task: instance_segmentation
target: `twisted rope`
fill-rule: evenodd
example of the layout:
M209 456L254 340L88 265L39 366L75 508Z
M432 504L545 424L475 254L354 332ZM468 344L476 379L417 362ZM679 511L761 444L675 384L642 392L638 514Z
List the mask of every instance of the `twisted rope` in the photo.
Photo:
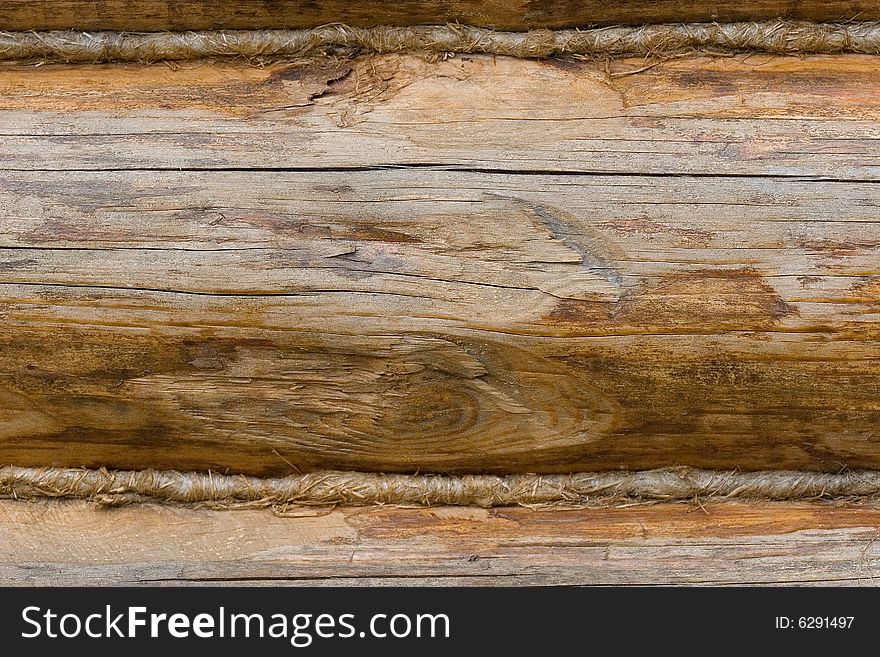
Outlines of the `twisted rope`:
M152 470L124 471L0 466L0 496L19 499L44 498L85 498L112 505L146 501L224 506L329 505L358 506L380 504L417 505L474 505L482 507L551 504L598 506L629 501L664 501L734 499L758 500L851 499L873 500L880 498L880 471L855 471L836 473L777 471L748 472L704 470L681 468L640 471L539 475L523 474L503 476L483 475L440 476L327 471L272 478Z
M671 24L574 30L536 30L525 32L500 32L462 25L354 28L341 25L330 25L308 30L266 30L141 33L60 31L34 32L0 32L0 60L39 60L84 63L119 61L142 62L234 57L248 59L285 58L332 52L352 54L359 52L394 53L413 51L436 53L479 53L527 58L575 55L590 57L664 56L690 52L732 53L757 52L785 55L828 53L880 54L880 22L841 24L777 20L764 22Z

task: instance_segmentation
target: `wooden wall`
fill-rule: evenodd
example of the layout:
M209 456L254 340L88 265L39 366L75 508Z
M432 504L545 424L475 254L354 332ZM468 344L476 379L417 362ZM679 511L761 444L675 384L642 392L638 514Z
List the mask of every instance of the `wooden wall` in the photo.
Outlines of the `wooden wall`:
M433 63L409 56L368 56L347 63L246 65L223 64L3 67L0 71L0 461L11 464L203 469L266 474L325 468L434 472L543 472L684 465L742 469L879 467L880 423L880 79L875 59L860 56L688 58L645 68L645 62L524 61L464 56Z

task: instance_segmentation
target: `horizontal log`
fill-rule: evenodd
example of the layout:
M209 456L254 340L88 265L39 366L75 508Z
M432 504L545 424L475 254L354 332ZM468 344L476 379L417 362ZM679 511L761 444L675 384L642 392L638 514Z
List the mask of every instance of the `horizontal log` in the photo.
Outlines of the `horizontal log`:
M591 177L587 193L579 177L549 176L512 181L503 174L379 171L346 173L158 172L7 172L1 265L4 332L0 365L6 421L1 429L0 460L9 463L239 470L259 475L320 468L443 471L543 471L654 467L681 463L706 467L876 467L880 388L877 278L880 229L864 185L763 179Z
M693 59L670 62L632 76L609 77L601 64L471 58L429 63L410 57L377 57L321 66L273 65L258 69L227 65L1 68L0 76L0 300L0 464L215 470L267 475L322 469L439 472L560 472L688 465L707 468L836 470L880 467L880 223L877 219L880 95L872 59L844 56L801 60ZM629 61L610 74L637 70Z
M34 503L0 501L0 585L311 585L690 585L873 585L880 568L880 544L876 540L880 511L869 508L838 508L813 504L777 503L759 507L730 503L571 510L438 508L427 510L389 508L339 509L323 515L292 508L279 516L263 511L211 511L185 508L138 506L100 511L84 502L61 501Z
M876 57L857 56L686 58L648 68L643 59L615 62L608 71L604 62L526 61L500 57L464 56L433 63L411 56L385 55L346 61L252 67L229 64L181 63L175 71L163 65L0 66L0 170L233 169L338 169L416 167L514 172L817 177L855 181L880 179L880 96L877 92Z
M427 0L401 0L391 3L374 0L333 0L318 2L303 0L276 0L268 3L250 0L58 0L48 3L37 0L5 0L0 6L0 28L8 30L62 29L151 31L174 30L306 28L333 23L344 23L357 26L462 23L508 30L574 27L594 25L763 20L782 17L807 20L826 21L872 20L880 17L880 10L875 2L864 0L718 0L712 2L688 2L684 0L622 0L614 3L603 0L584 0L561 2L542 0L453 0L440 3Z

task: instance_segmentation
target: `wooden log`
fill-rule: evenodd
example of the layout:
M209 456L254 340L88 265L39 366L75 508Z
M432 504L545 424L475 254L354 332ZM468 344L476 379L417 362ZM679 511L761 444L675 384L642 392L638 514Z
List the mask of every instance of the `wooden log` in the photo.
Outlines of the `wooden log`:
M0 500L0 585L338 585L706 585L873 585L880 574L880 543L876 540L880 511L869 508L839 508L805 503L756 506L732 503L571 510L438 508L425 510L389 508L341 509L313 517L277 517L265 511L212 511L175 507L134 506L101 511L79 501L28 503Z
M317 3L305 0L275 0L269 3L246 0L58 0L48 3L37 0L5 0L0 6L0 28L8 30L35 30L58 29L150 31L175 30L306 28L332 23L344 23L357 26L462 23L508 30L575 27L590 25L766 20L780 17L821 21L873 20L880 17L877 3L866 0L718 0L712 2L688 2L684 0L624 0L617 2L602 0L551 2L544 0L455 0L439 3L428 0L401 0L391 3L374 0L331 0Z
M863 57L684 59L634 74L645 62L602 64L463 57L436 63L388 55L316 66L278 64L259 69L226 65L0 68L0 400L0 462L21 465L204 469L267 475L327 468L413 472L549 472L686 465L709 468L837 470L880 467L880 238L877 143L880 138L880 96L874 60Z
M508 172L521 174L546 173L723 176L817 177L855 181L880 179L880 110L875 57L853 55L817 56L801 59L751 55L727 58L688 58L648 68L642 59L608 64L559 60L526 61L500 57L462 56L432 64L416 57L385 55L347 61L252 67L222 63L180 63L175 71L161 65L0 66L0 170L234 169L279 170L409 167Z

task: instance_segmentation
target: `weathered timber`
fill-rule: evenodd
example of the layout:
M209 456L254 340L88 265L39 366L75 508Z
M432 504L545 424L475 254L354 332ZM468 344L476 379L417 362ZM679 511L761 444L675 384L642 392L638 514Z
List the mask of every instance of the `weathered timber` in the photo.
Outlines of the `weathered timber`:
M747 58L678 60L627 76L645 63L616 63L609 78L603 64L521 61L471 56L431 64L412 57L373 57L318 66L273 65L260 69L224 65L1 68L0 83L0 463L217 470L267 475L326 468L415 472L549 472L686 465L712 468L837 470L880 467L880 159L880 86L876 59L842 56L790 60Z
M563 2L542 0L455 0L440 2L428 0L400 0L391 3L378 0L274 0L269 2L249 0L93 0L6 0L0 4L0 30L37 30L54 29L151 31L174 30L306 28L339 22L357 26L462 23L509 30L671 22L694 22L763 20L781 17L821 21L871 20L880 17L878 4L870 0L719 0L712 2L689 2L685 0L568 0Z
M390 508L338 509L324 515L289 508L287 514L312 517L277 517L265 511L211 511L185 508L138 506L100 511L81 501L26 502L0 501L0 585L14 585L346 585L696 585L875 585L880 574L879 510L871 508L839 508L805 503L758 506L730 503L571 510L438 508L427 510Z
M429 167L512 172L582 173L825 177L840 180L880 180L880 96L877 83L880 58L868 56L817 56L801 59L754 55L719 59L686 58L645 69L645 60L589 63L464 56L433 64L415 57L387 55L346 61L254 67L217 63L181 63L175 71L161 65L0 66L0 169L56 170L177 169L339 169L393 167Z

